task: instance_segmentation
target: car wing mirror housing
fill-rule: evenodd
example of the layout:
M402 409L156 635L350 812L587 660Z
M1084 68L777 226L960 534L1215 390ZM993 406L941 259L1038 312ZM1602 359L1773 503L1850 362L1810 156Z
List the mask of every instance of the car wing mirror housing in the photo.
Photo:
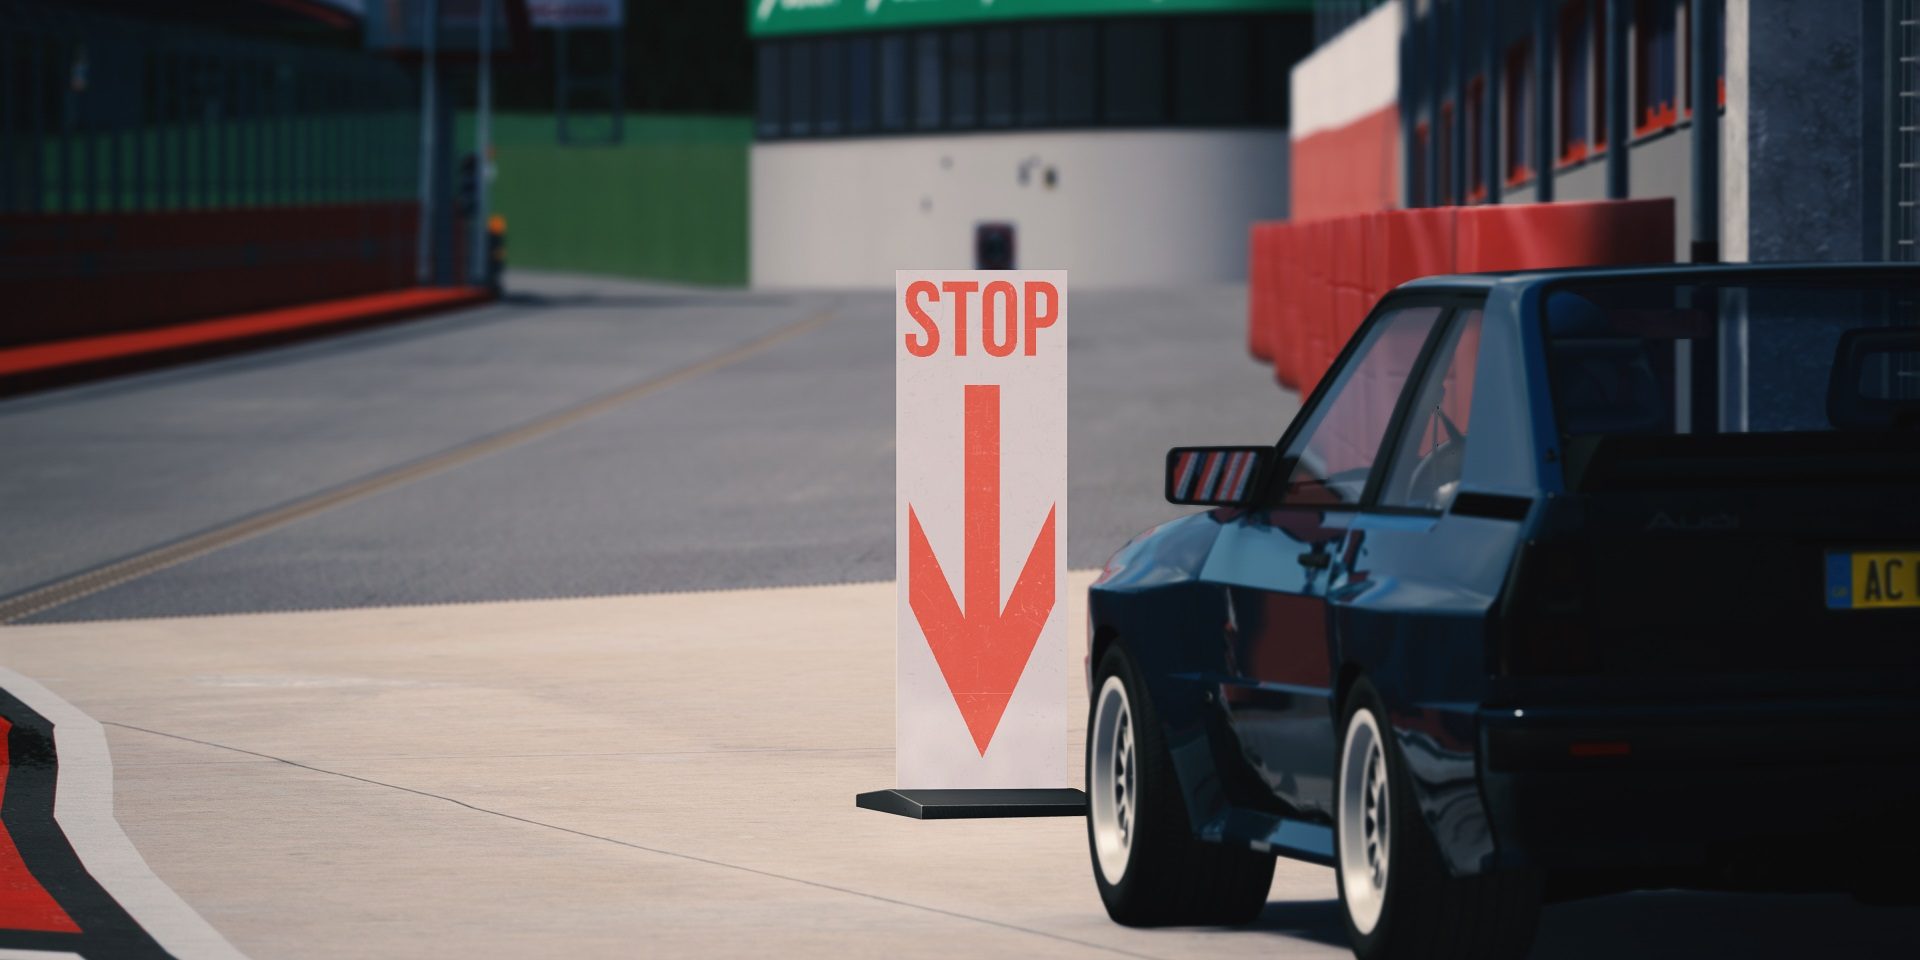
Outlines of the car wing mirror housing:
M1920 328L1863 328L1844 331L1840 337L1830 378L1827 405L1828 420L1838 429L1920 429Z
M1168 451L1166 458L1165 497L1170 503L1195 506L1240 506L1252 500L1265 481L1269 468L1277 461L1275 448L1270 446L1220 446L1216 447L1177 447Z

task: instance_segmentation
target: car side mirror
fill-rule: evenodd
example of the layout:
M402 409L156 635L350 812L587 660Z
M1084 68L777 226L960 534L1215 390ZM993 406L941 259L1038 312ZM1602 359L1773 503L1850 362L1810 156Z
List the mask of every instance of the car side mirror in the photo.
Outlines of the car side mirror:
M1848 330L1841 334L1829 382L1827 413L1832 426L1842 429L1911 429L1920 426L1920 330L1909 328L1868 328Z
M1275 461L1275 449L1271 447L1175 447L1167 453L1165 495L1170 504L1202 506L1235 506L1247 502L1258 489L1267 468Z

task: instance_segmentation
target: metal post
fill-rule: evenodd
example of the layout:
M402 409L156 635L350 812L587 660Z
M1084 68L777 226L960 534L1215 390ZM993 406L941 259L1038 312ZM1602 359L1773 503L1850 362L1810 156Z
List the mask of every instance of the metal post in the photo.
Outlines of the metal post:
M1402 30L1399 47L1401 83L1397 92L1401 132L1400 143L1402 154L1401 170L1403 182L1403 204L1413 207L1419 189L1414 179L1417 145L1415 141L1417 107L1419 100L1417 89L1420 79L1415 51L1417 47L1412 26L1409 22Z
M438 172L434 168L437 103L437 67L438 0L424 0L425 22L423 27L422 96L418 187L419 217L416 252L416 281L424 286L433 280L433 233L434 181Z
M1482 162L1487 204L1501 203L1504 181L1501 151L1501 125L1500 104L1501 79L1500 60L1501 36L1500 0L1484 0L1482 8L1485 19L1480 33L1484 46L1483 69L1483 127Z
M1425 206L1438 206L1440 201L1439 158L1439 131L1441 120L1441 101L1444 88L1442 69L1440 34L1440 19L1436 7L1430 6L1423 26L1424 40L1423 47L1427 53L1424 75L1427 86L1427 105L1428 129L1425 157L1426 168L1424 178Z
M491 35L493 0L481 0L480 5L478 84L476 113L474 206L472 230L470 284L482 284L486 282L489 255L488 242L489 183L491 160L490 128L492 103L492 62Z
M1692 106L1691 152L1692 170L1691 176L1692 262L1710 263L1719 261L1719 114L1716 87L1721 48L1712 0L1695 0L1690 5L1690 81Z
M1454 106L1449 142L1451 155L1449 167L1452 203L1465 205L1470 178L1466 169L1467 143L1467 50L1466 7L1469 0L1451 0L1447 5L1450 12L1448 19L1451 29L1451 70Z
M1606 196L1610 199L1625 199L1629 194L1629 156L1627 54L1629 16L1628 0L1606 0L1605 32L1607 38L1605 72L1606 94Z
M1554 154L1555 28L1555 15L1558 4L1552 0L1535 0L1535 64L1534 143L1536 202L1546 203L1554 200Z

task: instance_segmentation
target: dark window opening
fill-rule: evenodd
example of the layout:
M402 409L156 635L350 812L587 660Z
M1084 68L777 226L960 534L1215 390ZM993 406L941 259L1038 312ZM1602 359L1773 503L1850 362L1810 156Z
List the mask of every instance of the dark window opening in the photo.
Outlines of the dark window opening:
M1163 23L1157 19L1138 18L1110 23L1104 31L1103 72L1106 98L1103 107L1104 120L1118 124L1151 124L1164 122L1166 118L1166 39Z
M1246 22L1240 18L1196 18L1175 23L1173 96L1175 119L1181 123L1209 125L1243 124L1251 118L1251 73L1249 36Z
M982 120L987 127L1010 127L1014 120L1014 89L1015 47L1013 30L1004 28L985 30L982 56L983 90Z
M910 79L908 64L909 57L908 38L903 35L891 35L881 38L879 48L879 79L878 88L880 112L880 129L887 131L898 131L906 129L908 122L908 98Z
M779 136L783 132L784 78L781 68L782 45L772 42L761 43L757 52L757 112L756 129L761 137Z
M936 130L942 126L943 87L942 36L934 32L920 33L915 39L914 76L914 127L920 130Z
M1051 31L1044 25L1028 25L1019 30L1018 88L1019 92L1019 120L1022 126L1041 126L1050 123L1049 107L1050 49Z
M954 31L948 38L947 63L948 124L953 128L964 129L976 126L979 122L979 97L980 79L978 34L971 30Z
M815 130L822 135L835 135L842 132L845 125L846 98L845 79L845 50L843 42L837 38L821 39L815 53L817 60L816 119Z
M1053 39L1052 122L1061 125L1080 125L1092 123L1096 118L1096 100L1098 92L1096 69L1098 45L1095 25L1086 22L1055 26Z
M788 104L787 131L790 136L806 136L813 132L814 101L813 96L813 45L811 41L794 41L787 48L787 98Z
M876 104L875 91L875 47L873 38L865 36L848 38L846 62L848 100L847 131L852 134L869 133L873 128Z

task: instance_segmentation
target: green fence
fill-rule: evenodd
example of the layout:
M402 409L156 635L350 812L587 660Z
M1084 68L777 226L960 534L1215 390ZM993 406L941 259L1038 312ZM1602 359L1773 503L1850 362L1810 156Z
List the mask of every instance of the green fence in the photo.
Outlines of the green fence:
M625 116L623 142L611 146L559 145L553 116L542 114L497 114L494 118L497 176L493 184L492 209L506 217L508 266L610 274L715 285L744 285L748 278L748 152L752 134L750 118L727 116ZM471 116L462 116L455 155L472 150ZM592 118L571 118L570 127L593 129Z

